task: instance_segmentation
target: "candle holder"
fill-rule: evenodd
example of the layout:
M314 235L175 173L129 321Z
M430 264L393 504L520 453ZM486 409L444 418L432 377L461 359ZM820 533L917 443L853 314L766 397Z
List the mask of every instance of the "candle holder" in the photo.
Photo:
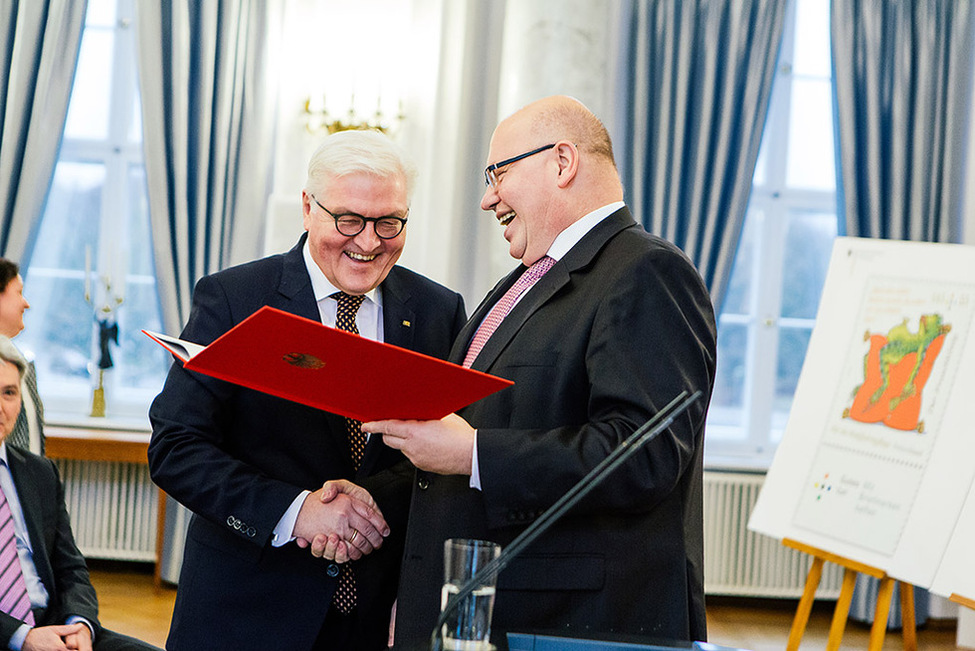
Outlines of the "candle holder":
M92 306L98 333L98 343L97 380L93 389L90 416L95 417L105 417L106 413L105 384L105 371L114 365L111 355L110 344L118 345L118 335L119 331L116 314L124 299L120 293L113 289L111 277L107 275L100 276L101 293L104 300L96 302L91 295L89 278L86 271L85 296L86 302Z

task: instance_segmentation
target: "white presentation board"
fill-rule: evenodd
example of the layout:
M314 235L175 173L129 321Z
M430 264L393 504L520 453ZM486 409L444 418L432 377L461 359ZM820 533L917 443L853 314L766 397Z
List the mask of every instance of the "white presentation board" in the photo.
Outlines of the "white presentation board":
M839 237L835 244L816 321L786 427L749 524L750 529L779 539L788 538L886 571L895 578L922 587L931 587L975 474L975 346L970 345L975 319L975 247Z
M973 484L957 521L931 588L931 592L946 597L957 595L975 602L975 528L975 484Z

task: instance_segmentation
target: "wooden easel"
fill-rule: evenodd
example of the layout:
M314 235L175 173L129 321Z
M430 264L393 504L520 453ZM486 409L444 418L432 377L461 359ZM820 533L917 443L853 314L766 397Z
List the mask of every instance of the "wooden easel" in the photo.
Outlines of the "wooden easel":
M956 603L969 608L975 610L975 599L971 599L960 595L956 593L952 593L949 598L949 600Z
M849 612L857 574L865 574L881 580L868 647L868 651L881 651L883 645L895 581L885 571L853 561L787 538L781 542L787 546L812 556L813 560L789 635L787 651L797 651L808 622L816 591L821 578L824 561L829 561L845 568L841 591L835 607L827 644L827 651L834 651L839 649ZM913 585L901 582L901 606L903 639L905 651L917 651Z

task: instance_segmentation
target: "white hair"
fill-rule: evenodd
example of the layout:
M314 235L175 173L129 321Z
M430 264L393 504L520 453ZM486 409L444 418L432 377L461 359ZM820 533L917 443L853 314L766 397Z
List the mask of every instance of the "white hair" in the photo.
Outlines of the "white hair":
M417 173L416 168L403 149L384 134L376 130L347 130L328 136L319 146L311 157L308 167L308 177L305 189L313 194L323 190L330 177L338 177L358 173L370 174L383 179L401 176L405 181L406 191L408 200L412 197Z

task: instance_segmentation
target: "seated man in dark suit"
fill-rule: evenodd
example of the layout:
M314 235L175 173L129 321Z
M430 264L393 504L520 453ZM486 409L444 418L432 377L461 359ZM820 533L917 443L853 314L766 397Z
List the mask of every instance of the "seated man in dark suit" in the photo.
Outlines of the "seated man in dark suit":
M13 429L21 409L21 381L28 363L6 336L0 336L0 491L0 643L3 647L22 651L73 649L85 651L148 650L156 647L102 628L97 619L97 601L84 558L73 539L62 486L54 463L50 460L6 445L4 441Z

